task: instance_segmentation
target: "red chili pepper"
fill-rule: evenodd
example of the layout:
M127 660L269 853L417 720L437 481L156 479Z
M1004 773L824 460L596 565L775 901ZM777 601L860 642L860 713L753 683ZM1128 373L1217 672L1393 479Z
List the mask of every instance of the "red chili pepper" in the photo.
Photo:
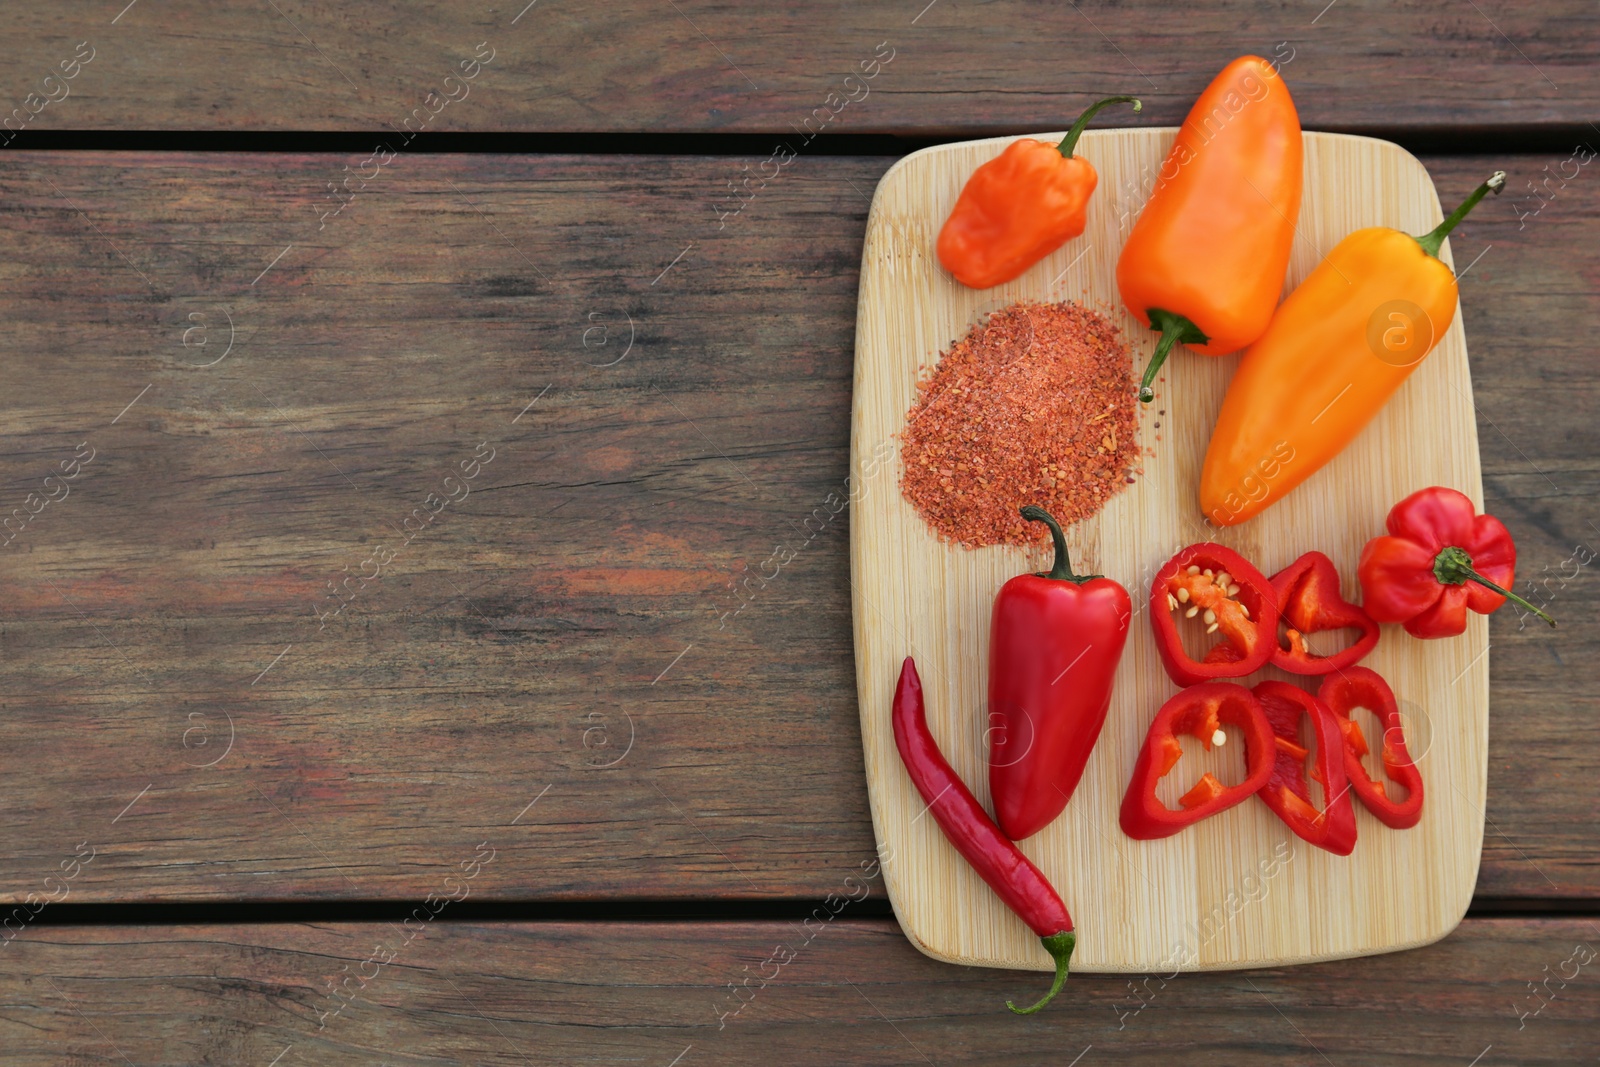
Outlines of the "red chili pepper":
M1336 717L1343 736L1345 772L1354 791L1369 811L1388 826L1398 829L1410 828L1420 821L1424 794L1421 776L1407 750L1402 725L1394 695L1385 680L1374 671L1358 666L1326 677L1319 688L1318 697ZM1351 713L1358 707L1364 707L1374 714L1383 725L1382 761L1386 778L1404 787L1408 795L1401 801L1390 800L1384 780L1373 780L1360 760L1369 750L1368 743Z
M1219 544L1201 543L1182 549L1158 571L1151 588L1150 611L1157 647L1168 676L1179 685L1247 675L1267 664L1275 647L1278 610L1271 583L1240 555ZM1210 650L1200 663L1185 653L1173 612L1179 611L1192 618L1203 612L1208 633L1219 632L1224 640Z
M1339 576L1331 559L1321 552L1309 551L1271 578L1280 615L1288 625L1286 634L1290 647L1275 646L1271 659L1273 665L1296 674L1322 675L1354 665L1376 646L1380 633L1380 625L1363 609L1344 600L1340 592ZM1309 651L1304 640L1305 634L1348 627L1358 628L1362 634L1350 647L1326 656L1316 656Z
M1365 545L1357 567L1367 612L1379 622L1402 622L1410 634L1422 638L1457 636L1465 630L1467 609L1483 614L1494 612L1508 597L1555 627L1555 619L1513 592L1516 547L1505 526L1491 515L1478 515L1470 499L1454 489L1436 486L1419 490L1396 504L1386 517L1389 536L1378 536Z
M1025 519L1047 523L1055 545L1055 565L1049 573L1017 575L1006 582L996 597L992 610L988 691L989 723L993 742L990 755L990 790L997 823L1009 838L1019 841L1041 830L1060 814L1076 787L1103 725L1110 702L1114 675L1126 641L1132 610L1128 592L1119 584L1100 575L1073 575L1064 535L1055 520L1040 507L1021 507Z
M1067 977L1069 961L1076 942L1072 919L1056 891L1032 862L1000 831L942 755L928 727L920 681L912 657L905 658L895 694L892 721L897 747L908 773L947 838L1013 912L1029 925L1056 963L1055 979L1048 993L1032 1007L1019 1009L1008 1000L1007 1005L1016 1014L1036 1013L1056 995Z
M1234 683L1214 682L1191 686L1177 693L1161 707L1150 727L1121 806L1120 823L1127 836L1143 840L1164 838L1242 801L1265 786L1276 762L1273 732L1256 697L1247 689ZM1228 788L1208 772L1179 801L1184 811L1169 810L1156 796L1156 784L1177 764L1183 753L1176 735L1186 732L1202 740L1208 751L1213 747L1224 723L1240 728L1246 753L1247 776L1240 784Z
M1318 698L1296 686L1269 679L1252 689L1275 736L1276 757L1270 776L1257 796L1298 836L1316 846L1341 856L1350 854L1355 846L1357 829L1344 762L1345 743L1337 718ZM1324 805L1320 812L1311 802L1305 767L1309 752L1298 743L1301 717L1310 717L1316 737L1317 759L1310 776L1322 786Z

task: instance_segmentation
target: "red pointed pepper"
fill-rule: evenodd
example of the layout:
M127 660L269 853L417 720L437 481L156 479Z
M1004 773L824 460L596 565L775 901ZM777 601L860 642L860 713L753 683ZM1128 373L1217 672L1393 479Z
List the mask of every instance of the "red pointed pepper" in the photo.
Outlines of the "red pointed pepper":
M1321 552L1309 551L1271 578L1280 614L1288 625L1287 636L1290 648L1275 647L1271 659L1273 665L1293 673L1308 675L1322 675L1353 665L1367 655L1377 644L1381 627L1366 611L1342 599L1338 573L1331 559ZM1309 651L1304 640L1304 634L1349 627L1360 629L1362 635L1349 647L1327 656L1316 656Z
M1256 697L1247 689L1234 683L1214 682L1187 687L1166 702L1158 712L1148 732L1120 810L1120 823L1127 836L1143 840L1168 837L1199 821L1242 802L1265 786L1274 766L1276 749L1273 732ZM1245 745L1247 769L1245 781L1228 788L1208 772L1180 799L1181 811L1170 810L1156 796L1156 785L1178 762L1183 752L1176 735L1187 732L1201 740L1209 751L1224 723L1237 727Z
M1512 591L1517 553L1511 535L1499 520L1489 515L1478 515L1470 499L1455 489L1435 486L1417 491L1393 506L1387 517L1388 536L1375 537L1363 549L1358 567L1366 611L1379 622L1402 622L1409 633L1422 639L1460 635L1465 630L1467 609L1483 614L1493 613L1508 597L1555 627L1555 620Z
M1267 664L1275 647L1278 610L1271 583L1239 554L1218 544L1200 543L1183 548L1159 570L1152 584L1149 605L1158 651L1168 675L1179 685L1247 675ZM1176 612L1198 618L1223 639L1199 663L1184 651L1175 616Z
M1030 505L1020 509L1024 518L1048 524L1055 546L1055 562L1050 573L1016 575L1003 585L993 604L989 656L988 706L991 738L990 785L996 820L1008 837L1017 841L1037 833L1060 814L1076 787L1103 726L1110 701L1114 675L1126 641L1132 610L1128 592L1119 584L1100 575L1074 575L1061 528L1045 510Z
M1019 1009L1008 1000L1007 1005L1016 1014L1032 1014L1046 1005L1064 984L1076 938L1071 917L1054 888L1032 862L1002 833L942 755L928 727L921 685L913 660L908 656L904 661L893 704L892 724L898 750L906 770L948 840L996 893L1037 934L1057 965L1050 991L1032 1007Z
M1344 762L1345 747L1338 719L1318 698L1296 686L1270 679L1252 688L1275 735L1275 761L1270 776L1257 796L1298 836L1316 846L1342 856L1351 854L1356 843L1357 829ZM1310 776L1321 784L1325 804L1320 812L1311 802L1305 767L1309 752L1299 744L1299 727L1302 717L1310 717L1317 742L1317 763Z
M1424 794L1421 776L1408 752L1396 701L1390 688L1383 678L1370 669L1357 666L1325 677L1319 689L1318 697L1336 717L1343 736L1345 772L1356 795L1373 815L1390 827L1400 829L1408 828L1420 821ZM1382 761L1386 779L1404 787L1408 795L1402 800L1391 800L1384 780L1373 780L1361 762L1361 757L1369 751L1368 742L1352 715L1353 709L1363 707L1373 713L1383 725Z

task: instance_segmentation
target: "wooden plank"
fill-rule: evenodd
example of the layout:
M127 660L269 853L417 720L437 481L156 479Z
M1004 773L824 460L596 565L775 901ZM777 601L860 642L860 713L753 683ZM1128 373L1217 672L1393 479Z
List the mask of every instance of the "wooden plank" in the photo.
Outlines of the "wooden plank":
M316 199L344 164L338 157L13 153L0 181L11 246L0 275L8 390L0 429L1 513L39 508L4 550L0 746L9 753L0 888L9 901L40 893L81 841L98 852L69 885L71 901L421 897L484 840L500 852L473 891L481 900L825 895L871 851L850 642L846 510L818 526L804 520L845 487L857 274L868 196L891 159L800 159L719 229L711 206L742 161L720 158L404 157L320 230ZM1558 567L1593 516L1596 380L1583 323L1595 321L1600 190L1585 171L1522 229L1509 202L1486 203L1454 244L1459 263L1492 246L1462 281L1488 501L1522 536L1528 568ZM1555 633L1493 619L1490 820L1480 891L1497 896L1596 896L1595 810L1597 650L1593 623L1574 607ZM407 545L406 520L484 440L497 452L469 489ZM1490 160L1428 160L1444 196L1470 189ZM347 576L354 600L322 629L312 610ZM45 480L85 442L95 457L68 483ZM1590 566L1559 591L1554 607L1581 603ZM776 576L764 565L778 544L799 552ZM381 544L398 554L363 589ZM1545 159L1493 160L1526 175Z
M1046 1011L1026 1021L1007 1013L1003 1001L1037 994L1039 975L943 965L916 952L888 920L855 921L846 914L807 938L795 922L431 924L408 943L404 931L386 924L71 928L31 930L9 947L0 990L8 1007L0 1023L10 1064L237 1062L292 1067L313 1063L485 1064L634 1062L682 1067L727 1063L923 1064L1170 1063L1177 1057L1250 1065L1305 1063L1533 1065L1578 1063L1600 1022L1595 923L1585 920L1470 920L1444 943L1382 959L1200 976L1076 976Z
M1067 534L1079 571L1114 575L1131 587L1135 616L1103 729L1068 813L1021 844L1086 926L1074 957L1081 970L1144 971L1180 959L1187 970L1307 962L1414 947L1444 937L1468 910L1481 851L1489 710L1488 621L1478 617L1457 641L1416 641L1395 626L1363 663L1386 678L1404 709L1425 708L1431 730L1421 765L1428 798L1417 827L1392 831L1358 804L1359 842L1348 858L1304 845L1265 804L1249 803L1182 834L1156 841L1132 842L1116 826L1123 794L1156 710L1180 690L1163 671L1146 609L1149 580L1177 550L1200 539L1224 543L1271 576L1314 547L1352 578L1362 548L1396 500L1428 485L1449 485L1482 502L1471 388L1462 325L1453 319L1434 349L1358 441L1253 520L1224 529L1205 525L1197 498L1201 461L1238 359L1179 352L1165 367L1155 403L1138 411L1139 478ZM865 493L853 504L852 553L857 676L872 813L897 914L921 948L949 962L1054 969L1037 936L1007 910L925 814L929 805L905 774L890 721L894 688L905 656L915 655L927 696L929 723L945 754L978 796L989 796L987 699L990 613L996 592L1012 575L1048 570L1050 549L965 549L941 543L913 505L897 493ZM1116 263L1131 223L1112 202L1090 209L1086 231L1009 284L978 293L955 282L932 253L939 231L969 176L1011 142L996 139L919 151L879 183L866 238L859 310L852 453L860 471L901 433L930 359L925 339L960 335L989 310L1022 299L1045 302L1071 298L1105 310L1132 350L1123 371L1129 404L1156 337L1119 303ZM1380 224L1424 234L1443 219L1439 196L1419 161L1393 144L1345 135L1306 134L1303 193L1285 285L1298 285L1348 232ZM1117 190L1161 169L1177 131L1091 131L1079 148ZM1240 869L1283 881L1232 933L1176 953L1184 931L1241 889ZM1246 774L1240 731L1229 728L1227 745L1206 757L1194 750L1169 776L1171 806L1208 772L1231 784ZM1344 377L1300 398L1305 414L1285 416L1285 456L1306 452L1304 429L1350 387ZM1078 639L1043 673L1073 687L1070 663L1102 651ZM1329 899L1346 905L1326 923L1306 922ZM1221 639L1201 639L1202 619L1188 635L1193 655ZM1271 669L1247 680L1305 681ZM1034 485L1009 506L1043 501Z
M1057 5L872 0L826 10L697 2L663 5L632 0L603 7L519 0L465 8L438 0L356 5L305 1L238 8L179 0L132 5L114 17L99 9L40 6L16 13L0 52L4 68L14 72L3 109L19 109L12 128L387 131L419 110L411 129L495 131L736 131L790 134L808 118L831 131L975 135L1061 127L1093 99L1114 93L1140 93L1148 125L1176 125L1211 75L1244 51L1282 60L1308 128L1433 130L1462 125L1521 131L1587 129L1600 107L1600 28L1585 0L1515 0L1443 10L1423 0L1277 4L1208 0L1176 9L1153 0ZM868 82L842 80L871 61L879 47L893 60ZM77 74L67 83L43 81L65 61ZM466 60L473 81L445 82ZM90 64L72 67L82 41Z

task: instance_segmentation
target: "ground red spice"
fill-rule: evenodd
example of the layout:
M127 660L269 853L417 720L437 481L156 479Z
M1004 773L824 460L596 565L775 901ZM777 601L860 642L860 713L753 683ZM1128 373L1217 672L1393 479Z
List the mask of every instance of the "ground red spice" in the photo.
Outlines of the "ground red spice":
M1028 545L1049 540L1045 526L1021 519L1017 509L1026 503L1044 507L1065 526L1092 515L1138 475L1137 394L1129 349L1117 327L1104 317L1073 301L1047 304L1024 301L993 313L944 353L935 369L918 383L918 396L900 438L902 445L902 492L942 540L974 548L998 544Z

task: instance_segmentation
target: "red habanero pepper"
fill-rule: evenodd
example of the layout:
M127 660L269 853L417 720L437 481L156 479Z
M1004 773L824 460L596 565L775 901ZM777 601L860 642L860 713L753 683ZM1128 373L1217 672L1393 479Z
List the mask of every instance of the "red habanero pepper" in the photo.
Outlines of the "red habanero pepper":
M1271 583L1239 554L1219 544L1201 543L1182 549L1157 572L1150 593L1150 615L1162 663L1171 680L1180 685L1247 675L1267 664L1276 645L1278 609ZM1219 632L1223 640L1208 652L1201 663L1185 653L1174 614L1179 610L1189 619L1201 614L1208 634Z
M1238 804L1265 786L1274 767L1276 750L1273 731L1255 695L1235 683L1213 682L1187 687L1164 703L1148 731L1120 810L1120 825L1129 837L1146 840L1168 837L1210 816ZM1247 775L1242 783L1228 788L1208 772L1179 801L1183 811L1168 809L1156 796L1156 785L1178 762L1183 753L1176 735L1187 732L1200 739L1208 750L1227 739L1222 723L1238 727L1246 750Z
M1316 695L1336 717L1344 738L1343 746L1345 770L1351 786L1366 808L1382 822L1395 829L1409 828L1420 821L1424 794L1421 776L1407 750L1402 725L1394 695L1385 680L1371 669L1357 666L1325 677ZM1360 760L1369 750L1368 743L1351 713L1358 707L1364 707L1374 714L1383 725L1382 762L1386 778L1404 787L1408 794L1403 801L1390 800L1383 780L1373 780Z
M993 742L990 754L990 790L997 824L1013 842L1033 835L1057 818L1071 797L1101 731L1109 707L1113 680L1127 637L1132 611L1129 595L1121 585L1101 575L1073 575L1064 536L1057 522L1043 509L1029 505L1020 509L1024 518L1048 524L1056 551L1053 569L1047 573L1017 575L1003 584L992 608L988 690L989 727Z
M1375 537L1364 546L1357 569L1367 612L1379 622L1403 622L1406 631L1419 638L1450 637L1465 632L1467 609L1483 614L1492 613L1509 598L1555 627L1555 619L1510 590L1514 584L1516 551L1511 535L1496 517L1478 514L1470 499L1455 489L1435 486L1417 491L1393 506L1387 517L1388 536Z
M1257 796L1299 837L1338 856L1350 855L1356 843L1357 829L1344 762L1345 745L1338 718L1315 696L1288 683L1269 679L1252 688L1275 735L1276 757L1270 776ZM1311 802L1305 767L1309 752L1298 743L1301 716L1310 717L1317 742L1317 761L1309 776L1321 785L1324 801L1320 812Z
M1280 615L1288 625L1287 636L1290 648L1275 647L1271 659L1273 665L1295 674L1322 675L1354 665L1377 645L1381 627L1365 610L1344 600L1340 592L1339 576L1331 559L1321 552L1310 550L1271 578ZM1304 634L1347 627L1359 628L1361 635L1350 647L1326 656L1312 655L1305 643Z
M904 661L894 700L892 722L896 743L905 768L947 839L1016 915L1032 929L1056 964L1054 981L1048 993L1032 1007L1019 1009L1008 1000L1007 1005L1016 1014L1030 1014L1043 1008L1063 986L1076 939L1071 916L1053 887L1032 862L1000 831L942 755L928 727L921 685L913 660L908 656Z
M1052 144L1025 137L1012 142L1000 155L978 167L965 184L936 241L936 251L941 264L963 284L974 289L989 288L1014 279L1085 229L1087 204L1099 180L1092 164L1072 152L1089 120L1101 109L1113 103L1131 102L1136 113L1142 106L1139 100L1127 95L1103 99L1083 112L1059 144Z

